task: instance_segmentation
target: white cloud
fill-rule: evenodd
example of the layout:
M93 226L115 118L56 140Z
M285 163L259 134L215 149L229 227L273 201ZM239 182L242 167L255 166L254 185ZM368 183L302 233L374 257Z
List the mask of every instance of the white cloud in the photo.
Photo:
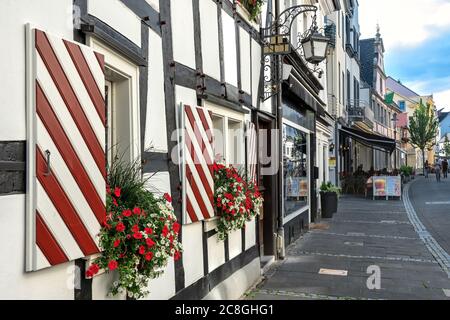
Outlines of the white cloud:
M435 37L445 30L450 28L450 1L444 0L360 0L360 19L361 31L364 38L374 37L376 32L376 24L380 23L381 32L386 48L416 46L420 44L431 37Z
M447 90L435 93L434 96L434 100L438 108L445 108L446 111L450 111L450 89Z

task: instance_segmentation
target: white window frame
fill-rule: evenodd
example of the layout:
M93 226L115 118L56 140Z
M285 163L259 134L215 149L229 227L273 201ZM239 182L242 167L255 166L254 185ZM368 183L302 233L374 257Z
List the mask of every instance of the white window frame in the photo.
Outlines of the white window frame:
M213 116L222 117L224 122L224 132L227 134L224 134L224 140L223 142L225 146L224 156L226 165L231 165L230 161L231 155L229 139L228 130L229 132L229 125L228 127L229 120L233 121L240 122L243 135L242 140L243 143L240 149L241 160L244 160L244 163L241 165L245 165L245 151L244 145L245 141L244 131L245 119L245 114L230 109L207 101L203 101L203 107L212 112Z
M243 142L245 141L244 132L245 118L245 114L230 109L208 101L203 100L202 107L206 108L207 110L212 112L212 115L218 116L223 118L224 124L224 130L227 134L224 135L225 155L225 165L230 165L229 160L230 156L228 140L228 122L229 120L241 122L243 135ZM204 231L207 232L216 228L217 224L218 217L214 217L205 221ZM242 155L245 160L245 152L244 143L243 143L241 149Z
M307 134L307 148L308 152L307 159L308 168L307 172L308 186L308 201L307 205L292 213L285 217L283 212L283 225L285 225L306 211L308 211L308 222L312 221L311 220L311 209L310 211L311 205L311 161L309 151L310 153L311 137L311 133L313 132L287 119L283 119L283 124L284 124L300 131ZM284 202L284 186L281 191L283 196L281 198Z
M92 48L97 52L103 54L105 58L105 69L109 69L128 80L129 87L128 92L128 108L130 113L129 120L129 135L130 139L129 144L129 159L125 159L132 162L140 158L141 154L140 104L139 99L139 66L138 66L127 59L93 36L87 36L86 44ZM114 92L114 85L113 87L113 94Z

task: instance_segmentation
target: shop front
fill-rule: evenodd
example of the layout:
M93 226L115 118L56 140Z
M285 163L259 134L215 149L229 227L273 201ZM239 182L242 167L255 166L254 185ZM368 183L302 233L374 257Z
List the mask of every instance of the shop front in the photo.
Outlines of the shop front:
M283 181L283 221L285 233L285 243L289 244L296 240L303 230L310 224L312 211L311 208L315 206L316 200L312 196L316 194L316 187L313 178L314 174L315 144L315 113L307 108L305 104L291 97L284 95L283 100Z

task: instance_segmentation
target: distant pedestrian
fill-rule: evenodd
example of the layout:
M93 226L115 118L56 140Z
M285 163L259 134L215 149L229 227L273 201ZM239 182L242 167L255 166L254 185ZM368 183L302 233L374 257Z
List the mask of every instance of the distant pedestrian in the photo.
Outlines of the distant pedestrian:
M437 182L440 182L441 180L441 166L438 160L435 164L435 171Z
M424 172L425 178L428 178L429 170L429 163L427 159L424 165Z
M444 159L442 163L443 176L445 180L446 179L448 178L448 160L446 159Z

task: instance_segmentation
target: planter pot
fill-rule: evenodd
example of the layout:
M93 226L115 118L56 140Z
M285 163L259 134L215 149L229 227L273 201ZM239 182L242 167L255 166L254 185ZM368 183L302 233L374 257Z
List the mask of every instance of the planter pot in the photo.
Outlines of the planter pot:
M322 218L324 218L329 219L333 217L333 214L337 212L338 206L338 197L337 193L331 192L321 192L321 198Z

